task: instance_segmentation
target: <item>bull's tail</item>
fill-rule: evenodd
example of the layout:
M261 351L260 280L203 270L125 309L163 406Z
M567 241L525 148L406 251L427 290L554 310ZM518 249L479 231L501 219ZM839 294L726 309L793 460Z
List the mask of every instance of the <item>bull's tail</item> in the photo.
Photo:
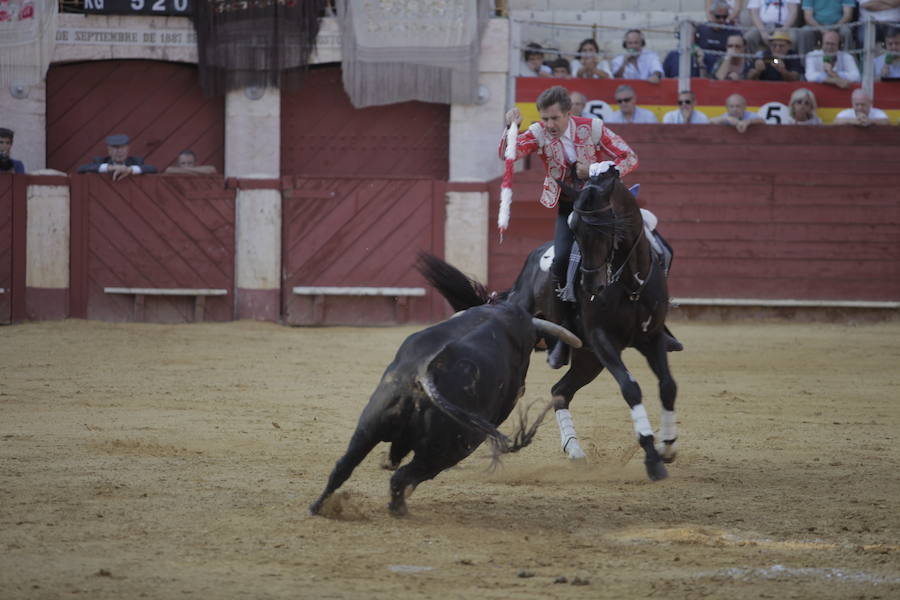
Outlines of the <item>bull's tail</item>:
M531 443L544 419L553 406L552 402L547 404L532 424L528 425L527 414L536 401L530 404L527 408L523 409L521 404L519 405L518 422L512 437L512 442L505 451L508 453L517 452Z
M457 405L445 398L438 389L429 373L425 370L417 376L417 381L436 407L442 412L462 426L466 428L482 434L488 439L492 449L492 468L498 463L500 455L515 450L509 450L515 445L489 421Z
M425 278L448 302L455 311L460 311L485 304L489 301L490 297L485 287L477 281L470 278L456 268L442 260L428 253L420 252L416 264L416 268Z

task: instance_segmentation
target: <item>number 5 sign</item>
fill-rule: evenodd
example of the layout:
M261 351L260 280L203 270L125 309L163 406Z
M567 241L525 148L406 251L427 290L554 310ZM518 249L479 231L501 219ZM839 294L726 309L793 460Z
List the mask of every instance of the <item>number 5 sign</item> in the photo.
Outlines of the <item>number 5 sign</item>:
M790 110L788 106L779 102L770 102L761 106L757 114L769 124L793 124L794 122L790 114Z

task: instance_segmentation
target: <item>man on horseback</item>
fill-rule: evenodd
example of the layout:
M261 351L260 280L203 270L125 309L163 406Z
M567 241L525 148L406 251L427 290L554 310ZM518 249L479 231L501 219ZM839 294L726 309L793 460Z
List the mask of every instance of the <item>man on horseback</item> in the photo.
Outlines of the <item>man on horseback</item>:
M591 166L608 161L612 163L623 177L637 168L638 159L635 153L622 138L605 126L601 119L590 117L571 116L572 103L568 91L563 86L555 86L541 92L536 103L542 121L532 124L516 138L516 159L535 153L539 154L545 166L545 176L540 202L548 208L557 208L554 241L554 257L549 271L557 294L554 304L555 315L549 315L550 319L568 328L572 326L572 304L559 298L559 293L565 285L569 255L575 237L567 223L578 193L590 176ZM568 346L558 342L548 356L549 365L556 370L568 362ZM519 108L513 107L505 116L507 129L513 122L520 126L522 119ZM499 153L502 160L505 154L506 135L501 138ZM670 349L681 349L679 343L674 339Z

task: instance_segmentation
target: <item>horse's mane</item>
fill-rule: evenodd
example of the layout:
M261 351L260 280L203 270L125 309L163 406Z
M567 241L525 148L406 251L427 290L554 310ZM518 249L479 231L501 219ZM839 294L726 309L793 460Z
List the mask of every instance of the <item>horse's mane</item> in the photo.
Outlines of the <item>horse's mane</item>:
M623 240L632 229L633 219L632 214L619 214L614 210L613 197L627 204L635 203L633 198L626 198L632 195L616 175L605 177L601 175L593 179L583 187L581 193L574 205L574 210L578 215L580 220L592 228L595 233L610 238L617 244ZM598 206L594 200L599 196L603 197L602 205Z

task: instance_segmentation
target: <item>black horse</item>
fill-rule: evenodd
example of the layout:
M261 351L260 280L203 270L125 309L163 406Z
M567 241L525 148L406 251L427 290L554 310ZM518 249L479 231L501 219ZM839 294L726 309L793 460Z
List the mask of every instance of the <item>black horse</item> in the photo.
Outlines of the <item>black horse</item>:
M581 252L581 262L575 288L576 303L570 327L584 342L584 348L572 351L570 368L551 390L564 452L571 458L583 458L568 408L575 393L593 380L605 367L616 380L629 407L639 443L645 453L645 464L649 478L655 480L667 477L665 464L675 459L677 434L674 408L677 388L668 364L667 347L671 341L665 325L669 302L666 277L662 261L652 251L641 213L634 197L620 180L616 169L610 168L606 172L591 178L580 192L570 191L576 199L569 222ZM548 255L553 243L547 243L531 252L508 297L534 315L554 315L555 292L550 276ZM634 347L645 357L658 380L662 405L661 432L662 444L657 448L638 384L622 362L621 353L627 347Z

